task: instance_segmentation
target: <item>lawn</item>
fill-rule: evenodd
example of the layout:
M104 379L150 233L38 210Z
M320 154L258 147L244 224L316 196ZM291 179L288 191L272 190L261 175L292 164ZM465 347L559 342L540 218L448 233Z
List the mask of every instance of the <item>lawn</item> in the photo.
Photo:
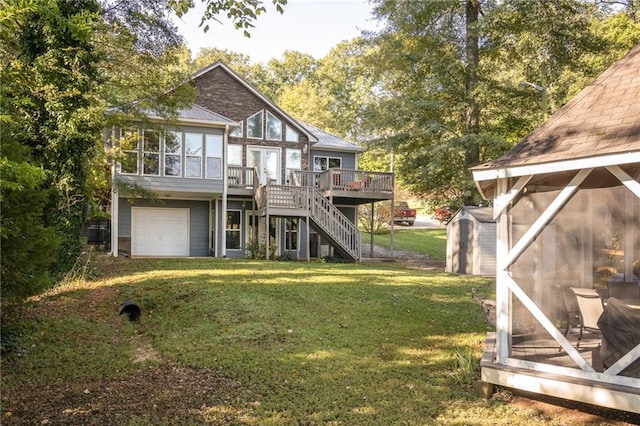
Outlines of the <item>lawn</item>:
M538 410L511 405L502 393L488 401L477 397L472 386L488 325L478 304L471 297L472 286L480 294L491 295L493 280L410 268L397 264L338 264L209 259L133 259L98 257L93 262L94 280L72 282L33 299L21 307L3 308L2 424L108 424L157 425L162 424L305 425L547 424ZM142 317L135 323L118 314L119 306L127 298L142 306Z
M407 251L429 255L430 259L437 261L444 261L446 258L446 228L432 229L415 229L399 227L394 227L394 250ZM390 248L391 234L388 234L374 235L374 244L386 248ZM363 233L362 240L365 246L370 242L370 234Z

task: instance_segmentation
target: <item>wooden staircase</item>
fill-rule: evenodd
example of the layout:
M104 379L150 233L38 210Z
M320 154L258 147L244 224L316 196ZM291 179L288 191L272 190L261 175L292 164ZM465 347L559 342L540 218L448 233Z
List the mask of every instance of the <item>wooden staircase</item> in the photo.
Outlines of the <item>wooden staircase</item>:
M316 188L307 186L289 185L279 185L270 184L257 187L255 197L258 208L262 213L271 216L289 216L306 217L314 226L318 233L328 240L337 252L347 259L358 262L361 260L361 236L357 227L341 212Z

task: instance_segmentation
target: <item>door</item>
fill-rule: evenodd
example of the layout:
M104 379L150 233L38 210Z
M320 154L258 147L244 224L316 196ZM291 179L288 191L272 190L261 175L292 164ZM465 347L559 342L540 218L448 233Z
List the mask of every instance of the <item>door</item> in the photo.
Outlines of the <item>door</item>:
M190 210L186 208L154 208L132 207L131 232L131 245L132 256L189 256L189 218Z
M248 156L247 161L248 167L256 167L260 173L263 184L280 184L280 150L275 148L248 147L247 154Z

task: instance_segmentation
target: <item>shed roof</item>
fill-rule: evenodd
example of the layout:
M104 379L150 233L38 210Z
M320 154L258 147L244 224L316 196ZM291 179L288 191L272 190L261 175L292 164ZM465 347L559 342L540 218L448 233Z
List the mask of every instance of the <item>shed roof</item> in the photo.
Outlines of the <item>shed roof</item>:
M495 223L496 221L493 217L493 207L466 206L462 206L454 216L462 216L466 213L473 217L478 221L482 223Z
M548 163L640 151L640 66L640 44L615 63L575 97L506 154L496 160L473 168L475 178L480 181L474 172L495 169L502 169L537 164Z

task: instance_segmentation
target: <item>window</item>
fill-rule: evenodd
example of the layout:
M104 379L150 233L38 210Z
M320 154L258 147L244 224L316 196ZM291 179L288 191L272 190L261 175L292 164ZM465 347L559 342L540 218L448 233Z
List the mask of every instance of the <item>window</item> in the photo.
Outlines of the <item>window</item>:
M122 155L120 161L120 165L121 173L130 174L138 174L138 164L139 144L138 131L130 129L121 130L120 147Z
M222 162L223 140L223 135L218 135L206 134L206 166L205 177L208 179L222 179Z
M231 250L239 250L241 247L241 211L237 210L228 210L227 213L226 236L226 249Z
M160 175L160 140L157 132L149 130L145 130L143 133L143 137L142 141L143 145L143 175Z
M326 170L330 168L341 168L341 163L342 159L333 157L314 156L314 171L322 171Z
M202 176L202 159L203 135L199 133L185 133L185 151L186 171L185 176L199 178Z
M262 139L263 137L263 111L260 111L247 119L247 138Z
M164 155L164 176L173 176L180 177L182 170L181 164L182 164L182 132L168 132L165 134Z
M267 126L266 125L267 131L267 139L270 140L278 140L278 141L282 140L282 121L269 112L267 110L267 118L266 122Z
M232 144L227 145L228 154L227 152L228 160L228 165L233 166L242 166L242 149L243 151L242 145Z
M285 137L287 142L298 142L299 140L299 136L297 132L290 127L291 126L286 125L285 128L286 133Z
M286 174L285 178L288 185L290 183L291 175L291 170L301 170L301 150L297 149L286 149Z
M299 223L298 218L287 218L285 226L285 251L293 251L297 250L298 244L298 225Z
M231 130L230 136L235 137L241 138L243 135L243 121L240 121L240 125L237 127L232 131Z

